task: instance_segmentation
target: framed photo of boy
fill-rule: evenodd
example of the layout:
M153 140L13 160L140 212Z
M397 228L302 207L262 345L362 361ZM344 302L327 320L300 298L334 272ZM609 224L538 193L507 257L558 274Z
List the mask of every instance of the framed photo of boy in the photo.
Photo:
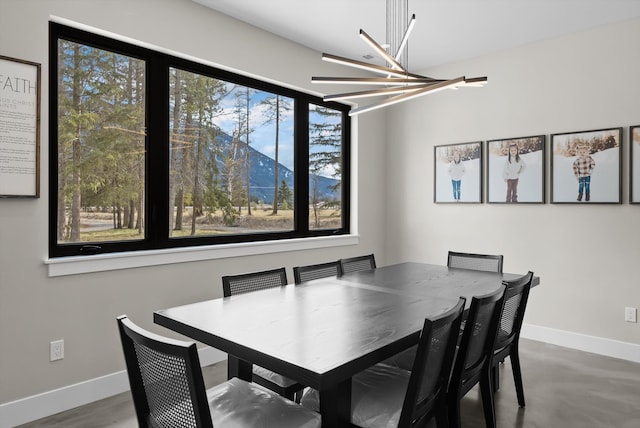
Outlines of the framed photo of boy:
M629 202L635 204L640 203L640 125L630 127L629 131L630 151L630 191Z
M533 136L487 141L487 203L545 203L545 135Z
M482 142L472 142L468 143L434 146L434 203L482 203L482 167L483 161Z
M552 150L551 163L551 203L606 203L617 204L621 203L621 162L622 128L616 128L556 134L551 134L551 146Z

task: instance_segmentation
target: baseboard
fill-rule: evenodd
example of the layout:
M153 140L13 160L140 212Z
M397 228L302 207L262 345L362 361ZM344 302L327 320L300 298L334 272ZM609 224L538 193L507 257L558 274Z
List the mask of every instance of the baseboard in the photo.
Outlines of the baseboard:
M122 371L79 383L0 405L0 428L10 428L49 416L121 393L129 390L128 380L126 371ZM228 358L226 354L216 349L208 347L199 350L200 361L203 366L209 365Z
M20 425L124 392L129 389L126 372L122 371L105 376L0 405L0 428L10 428ZM524 324L521 331L521 337L570 348L640 363L640 345L545 327L528 324ZM202 366L209 365L226 359L226 354L212 348L202 348L199 353Z
M521 337L578 350L640 363L640 345L631 343L577 333L545 327L529 324L523 324L521 331Z

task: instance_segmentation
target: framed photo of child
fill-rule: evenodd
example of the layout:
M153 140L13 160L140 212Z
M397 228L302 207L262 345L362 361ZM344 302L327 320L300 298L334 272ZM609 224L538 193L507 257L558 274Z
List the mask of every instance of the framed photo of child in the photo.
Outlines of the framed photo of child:
M482 142L472 142L466 143L434 146L434 203L482 203L482 167L483 161Z
M545 135L495 140L487 141L487 202L492 203L545 203Z
M556 134L551 134L551 203L566 203L591 204L598 203L621 204L621 168L622 128L616 128Z
M634 204L640 203L640 125L630 127L629 131L630 151L630 184L629 188L630 192L629 201Z

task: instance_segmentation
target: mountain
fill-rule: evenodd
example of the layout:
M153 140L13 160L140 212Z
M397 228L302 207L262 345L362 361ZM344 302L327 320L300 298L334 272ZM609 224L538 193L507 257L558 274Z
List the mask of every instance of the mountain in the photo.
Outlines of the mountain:
M255 149L249 144L250 168L250 189L251 197L261 201L266 204L272 204L274 195L275 160ZM310 178L310 184L317 180L319 199L325 199L340 200L341 196L340 191L336 192L332 189L339 184L339 180L325 177L312 175ZM294 187L294 172L280 163L278 169L278 187L284 179L292 192ZM221 133L217 137L221 147L230 148L231 146L232 137L225 133ZM241 150L246 150L246 144L241 143ZM244 155L244 152L239 155Z

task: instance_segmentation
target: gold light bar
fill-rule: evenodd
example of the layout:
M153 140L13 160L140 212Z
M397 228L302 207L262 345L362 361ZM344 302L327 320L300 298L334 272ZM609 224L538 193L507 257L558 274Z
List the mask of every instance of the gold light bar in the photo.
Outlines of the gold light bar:
M360 29L360 37L366 42L384 59L391 65L393 69L400 70L406 73L408 71L390 55L386 51L386 50L367 34L364 30Z
M354 109L350 110L349 115L352 116L371 111L377 109L395 104L412 99L417 98L417 97L452 87L455 87L460 85L464 85L465 80L464 76L458 78L445 81L431 85L423 89L417 90L410 93L395 96L382 101Z
M390 75L398 77L406 77L425 78L427 77L403 71L399 71L391 68L361 61L354 60L330 54L323 53L321 58L325 61L360 69L389 76Z
M430 78L378 78L374 77L370 78L366 77L312 77L312 82L316 83L337 84L355 84L378 85L391 85L402 84L407 85L430 84L442 82L443 81Z
M412 30L415 25L415 21L416 17L414 13L410 20L407 28L403 36L403 38L398 48L398 51L396 52L395 59L398 60L402 53L408 41L409 36Z
M388 88L370 90L346 93L324 96L323 99L325 101L340 100L356 98L361 98L388 95L401 94L411 92L431 86L438 82L411 86L403 86Z

